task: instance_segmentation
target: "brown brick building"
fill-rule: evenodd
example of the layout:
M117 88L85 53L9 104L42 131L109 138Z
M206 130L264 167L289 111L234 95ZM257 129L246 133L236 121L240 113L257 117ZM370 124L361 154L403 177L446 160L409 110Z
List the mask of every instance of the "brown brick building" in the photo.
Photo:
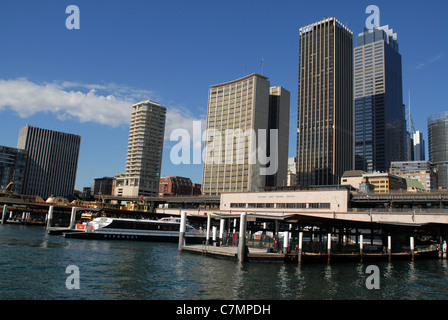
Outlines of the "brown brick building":
M192 181L188 178L176 176L170 177L161 177L159 183L159 196L180 195L198 195L202 194L201 189L201 185L199 184L192 183Z

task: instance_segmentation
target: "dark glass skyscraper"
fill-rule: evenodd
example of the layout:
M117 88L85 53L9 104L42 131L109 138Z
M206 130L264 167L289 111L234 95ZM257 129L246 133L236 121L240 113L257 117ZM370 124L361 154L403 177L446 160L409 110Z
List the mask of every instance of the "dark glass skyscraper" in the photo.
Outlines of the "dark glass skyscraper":
M405 160L405 128L406 124L402 93L402 75L401 56L398 50L397 36L387 26L365 31L357 37L357 45L354 52L354 84L355 106L355 170L388 172L391 161L400 161Z
M439 188L448 189L448 112L442 112L428 117L428 128L429 150L429 160L431 163L433 169L437 170L438 178L438 184Z
M353 169L353 74L353 33L334 18L328 18L300 29L299 68L298 119L297 144L297 184L302 186L339 184L344 171Z

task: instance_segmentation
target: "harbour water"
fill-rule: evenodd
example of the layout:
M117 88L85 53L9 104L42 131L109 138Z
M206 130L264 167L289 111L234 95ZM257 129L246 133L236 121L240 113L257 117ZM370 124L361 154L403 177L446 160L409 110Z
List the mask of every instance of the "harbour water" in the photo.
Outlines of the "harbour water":
M0 298L9 300L190 300L354 300L448 300L448 260L373 262L379 271L379 289L369 289L366 285L371 274L366 272L367 267L373 263L296 264L270 263L243 263L200 256L185 252L178 253L177 244L163 243L67 239L62 236L48 235L44 227L34 227L8 224L0 226ZM72 274L66 270L70 266L76 266L79 271L79 289L66 287Z

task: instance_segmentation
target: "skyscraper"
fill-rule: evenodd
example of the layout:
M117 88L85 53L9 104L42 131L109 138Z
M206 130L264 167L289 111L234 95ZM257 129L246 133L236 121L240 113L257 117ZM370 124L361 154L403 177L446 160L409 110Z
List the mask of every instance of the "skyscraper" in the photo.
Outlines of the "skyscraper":
M353 82L352 71L353 47L352 32L335 18L331 17L307 26L300 29L298 114L297 143L297 184L302 186L339 184L344 171L353 169Z
M77 135L33 127L28 125L20 130L17 148L27 150L28 154L28 158L25 171L22 193L26 195L36 195L45 199L51 196L69 197L73 196L74 192L77 168L81 137Z
M126 173L116 175L116 181L114 191L115 195L128 197L149 196L158 196L158 191L161 167L163 147L166 116L166 108L153 101L148 100L136 104L132 106L132 113L130 127L126 168Z
M441 188L448 189L448 112L444 112L432 115L428 117L428 130L429 152L429 160L431 163L433 169L437 170L438 180L438 187Z
M402 89L402 77L401 56L398 49L397 34L386 25L377 29L367 30L357 36L357 45L354 52L354 81L355 115L355 169L366 171L375 171L388 172L391 161L405 161L405 137L406 131L405 108L403 104ZM409 144L410 149L413 144Z
M416 131L413 135L413 160L416 161L420 161L425 160L425 143L423 137L423 133L420 131Z
M255 73L239 79L221 84L211 86L209 90L207 118L207 135L203 171L202 190L204 194L217 194L235 191L241 192L248 191L254 192L265 186L277 186L286 185L287 179L288 138L289 124L289 92L281 87L271 87L267 77Z
M26 167L27 159L27 151L22 149L18 149L4 146L0 146L0 191L6 190L8 192L12 192L22 194L22 190L24 175Z

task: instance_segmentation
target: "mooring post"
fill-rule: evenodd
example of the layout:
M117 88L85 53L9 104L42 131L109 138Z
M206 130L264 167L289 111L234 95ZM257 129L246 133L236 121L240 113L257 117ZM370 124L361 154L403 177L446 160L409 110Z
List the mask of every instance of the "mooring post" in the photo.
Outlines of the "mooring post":
M76 218L76 214L77 208L75 207L73 207L71 212L71 216L69 229L74 229L75 227Z
M327 238L327 249L328 259L328 263L330 263L331 251L331 233L328 233Z
M1 224L5 224L6 223L7 213L7 204L4 204L3 208L2 217Z
M220 244L222 247L223 243L223 239L225 223L225 219L223 218L221 218L220 221L220 225L219 238Z
M445 255L445 259L448 259L447 244L446 240L444 240L442 244L442 259L444 254Z
M206 233L207 231L206 238L206 245L209 245L210 231L211 220L211 216L209 213L207 216L207 226Z
M360 254L361 259L360 260L362 263L363 261L363 237L362 233L359 237Z
M303 241L303 232L299 232L299 238L298 251L299 249L298 254L298 263L301 264L302 264L302 257Z
M414 237L411 236L410 239L410 246L412 261L414 261Z
M246 231L247 212L242 212L240 218L239 240L238 249L238 260L241 262L245 261L246 257L246 235L245 237Z
M186 223L186 218L187 214L186 211L182 211L181 214L181 220L179 232L179 237L178 250L181 251L185 243L185 239Z
M389 258L389 261L391 261L392 253L392 242L390 234L388 237L388 245L387 249Z
M50 206L49 209L49 211L47 215L47 229L51 227L52 222L53 218L53 214L54 206Z
M212 236L212 240L213 246L216 246L217 236L217 227L215 226L213 226L212 231L213 229Z

